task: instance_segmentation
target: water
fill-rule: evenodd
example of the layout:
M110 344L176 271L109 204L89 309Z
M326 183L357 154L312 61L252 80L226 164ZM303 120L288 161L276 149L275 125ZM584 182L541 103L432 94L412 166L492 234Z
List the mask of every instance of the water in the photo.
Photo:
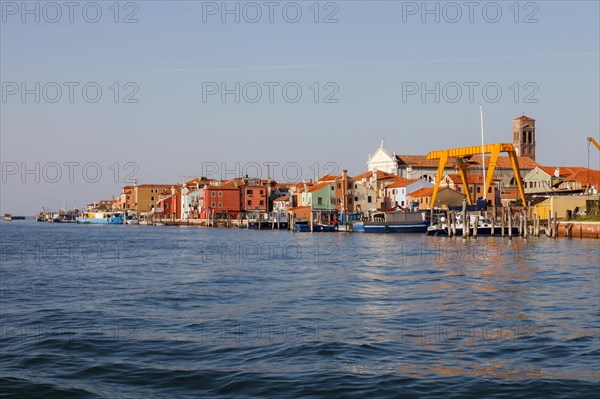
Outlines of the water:
M591 397L600 387L600 248L595 240L478 238L467 240L417 235L319 234L176 227L67 225L26 222L2 222L0 373L0 395L7 397L81 398L294 397L450 397L492 398L511 397Z

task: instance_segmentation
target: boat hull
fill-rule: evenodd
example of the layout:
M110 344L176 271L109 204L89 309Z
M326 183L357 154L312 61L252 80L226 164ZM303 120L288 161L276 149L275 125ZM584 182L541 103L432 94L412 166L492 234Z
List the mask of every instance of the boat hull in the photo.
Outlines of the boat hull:
M365 222L363 223L357 223L353 224L353 230L355 231L367 233L423 233L427 232L428 224L427 222L419 223L393 223L371 222Z
M313 227L313 232L333 232L337 231L337 227L332 225L325 225L315 224ZM294 230L297 232L311 232L311 228L310 225L298 224L294 225Z
M78 217L76 220L77 223L82 224L123 224L123 219L119 217L103 218L90 218Z

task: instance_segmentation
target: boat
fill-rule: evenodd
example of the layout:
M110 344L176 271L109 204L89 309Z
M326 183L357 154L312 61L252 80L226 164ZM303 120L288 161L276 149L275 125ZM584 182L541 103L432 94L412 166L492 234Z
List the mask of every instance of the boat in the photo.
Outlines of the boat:
M371 221L357 222L352 223L352 230L367 233L426 233L429 223L426 217L426 212L411 212L395 211L393 212L379 212L372 215Z
M337 226L324 224L314 223L312 230L314 232L333 232L337 231ZM311 232L311 227L309 221L299 220L294 224L294 231L299 232Z
M76 222L82 224L124 224L126 220L126 214L123 212L105 212L101 211L99 212L83 212L81 216L76 218Z
M4 220L8 221L19 220L25 220L25 217L23 216L14 216L11 214L5 214L4 216Z
M262 229L266 230L279 229L288 229L288 219L287 214L274 212L269 214L264 212L260 217L255 217L252 219L246 219L247 222L245 226L241 226L250 229Z
M474 235L475 220L477 219L477 235L483 236L502 235L502 226L492 222L489 218L481 216L477 217L474 215L469 215L468 230L469 236ZM427 235L432 236L448 236L448 225L446 216L442 215L434 217L434 222L427 228ZM462 236L464 226L462 214L457 214L455 224L456 236ZM511 226L512 232L506 225L504 232L508 236L510 231L515 236L519 234L519 229L515 222L515 226Z

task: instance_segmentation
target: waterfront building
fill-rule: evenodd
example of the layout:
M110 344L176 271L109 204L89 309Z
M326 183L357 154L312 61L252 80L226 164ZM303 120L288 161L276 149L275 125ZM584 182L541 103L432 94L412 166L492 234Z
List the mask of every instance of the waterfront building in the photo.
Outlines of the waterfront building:
M413 192L420 188L427 187L433 187L432 183L425 179L410 179L400 178L385 188L384 206L384 210L391 210L399 208L397 207L404 208L408 207L408 203L406 197L407 193Z

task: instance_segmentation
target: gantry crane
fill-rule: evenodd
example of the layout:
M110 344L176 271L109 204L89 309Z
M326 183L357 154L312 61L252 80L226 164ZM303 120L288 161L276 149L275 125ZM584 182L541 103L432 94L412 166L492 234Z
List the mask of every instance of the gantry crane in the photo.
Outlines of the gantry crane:
M502 151L508 153L514 173L520 196L525 208L527 205L516 152L512 144L503 143L497 144L490 144L482 146L476 146L433 151L427 155L427 159L434 160L440 159L434 189L432 196L431 203L432 209L435 205L435 202L439 187L446 164L449 158L457 157L458 168L463 184L466 189L467 200L470 206L472 203L468 187L464 166L473 155L491 154L488 168L485 180L484 193L487 193L493 179L493 175L499 155Z

